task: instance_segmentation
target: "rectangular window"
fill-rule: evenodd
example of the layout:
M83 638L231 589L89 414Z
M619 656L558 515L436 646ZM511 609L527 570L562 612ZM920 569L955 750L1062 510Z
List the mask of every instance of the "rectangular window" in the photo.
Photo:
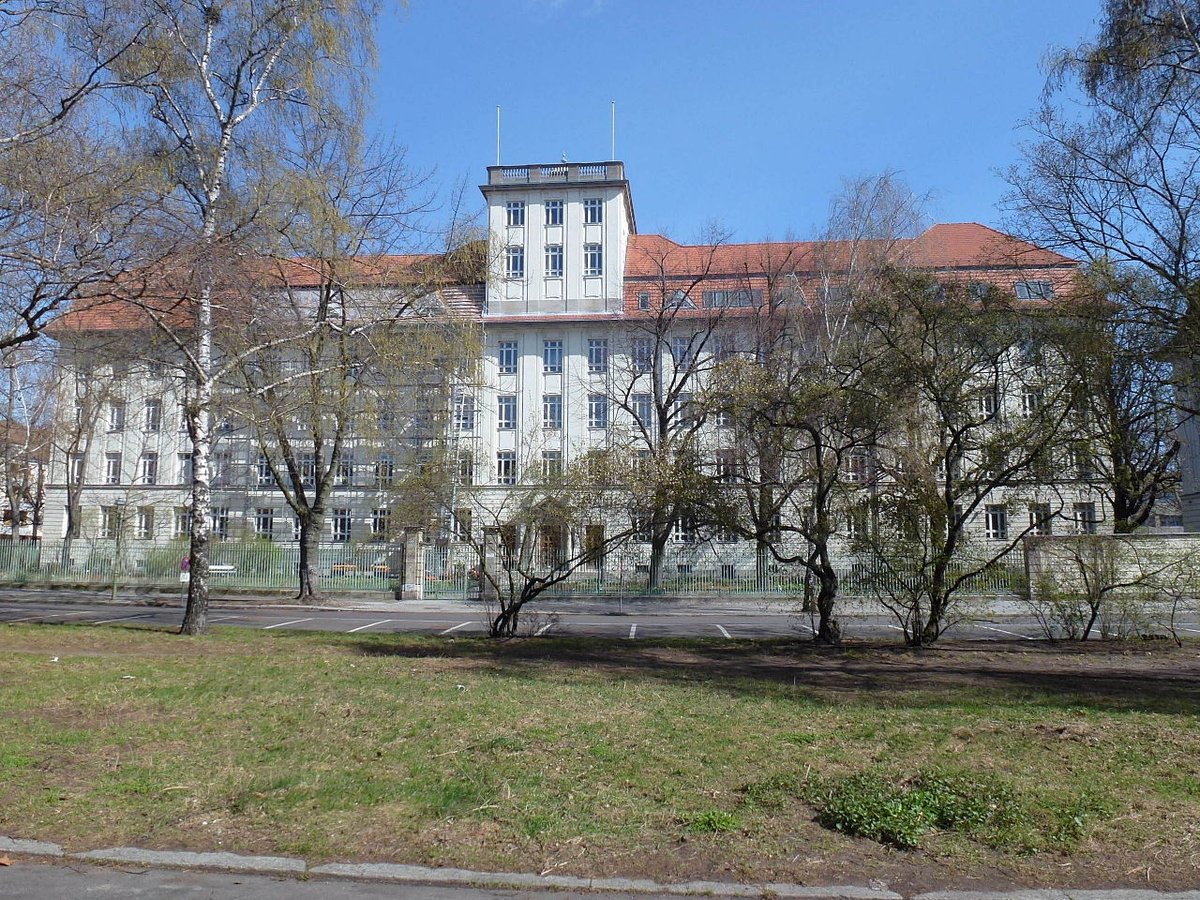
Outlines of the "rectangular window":
M588 428L604 429L608 428L608 397L602 394L590 394L588 400Z
M544 478L549 479L561 477L562 473L562 453L558 450L547 450L542 452L542 474Z
M1074 504L1074 515L1077 534L1096 534L1098 530L1098 522L1095 502L1079 502Z
M257 464L257 482L258 486L270 486L274 484L274 479L272 475L268 457L260 454Z
M717 481L725 483L731 483L737 481L739 467L737 455L737 451L730 449L716 450L715 474Z
M374 483L376 488L385 488L392 484L394 476L394 462L390 454L382 454L376 461L374 465Z
M869 479L868 455L861 451L853 451L846 457L844 470L847 481L853 483L866 483Z
M500 341L498 348L498 362L499 374L503 375L516 374L517 370L517 357L518 345L516 341Z
M544 206L546 226L561 226L563 223L563 212L564 208L563 201L559 199L545 200Z
M523 227L525 224L525 217L526 205L524 201L509 201L505 203L506 219L506 225L509 227Z
M548 277L562 277L564 273L564 259L563 246L560 244L548 244L545 249L545 275Z
M673 404L673 416L676 428L685 429L692 428L695 424L695 407L693 403L693 395L689 393L679 393Z
M474 483L474 457L472 453L468 452L461 452L458 457L458 483L464 485L470 485Z
M211 464L211 482L213 486L227 486L231 483L232 473L231 456L229 452L219 452L212 455Z
M306 487L313 487L316 483L316 461L313 453L303 453L300 459L300 470L302 485Z
M985 419L990 419L996 416L1000 408L999 395L997 389L993 387L984 390L979 397L979 412Z
M563 342L559 340L545 340L543 346L543 374L561 374L563 367Z
M638 293L638 308L641 310L651 310L651 298L649 292L642 291Z
M756 307L761 305L763 296L761 289L741 289L739 290L720 290L704 291L702 297L703 306L707 308L725 308Z
M452 515L452 535L454 540L461 543L466 543L471 540L472 528L472 510L469 508L459 508L454 511Z
M125 421L125 403L115 401L109 404L109 413L108 430L111 432L118 432L123 430Z
M152 378L160 378L164 376L165 372L165 364L157 361L151 361L147 363L147 375Z
M1086 445L1077 445L1071 448L1071 466L1078 480L1091 480L1095 475L1095 468L1090 450Z
M603 274L603 254L602 245L598 243L585 243L583 248L584 252L584 276L598 276Z
M728 410L718 410L715 416L715 423L718 428L730 428L734 426L733 414Z
M543 398L543 427L547 429L561 429L563 413L562 394L545 394Z
M220 539L227 539L229 534L229 507L212 507L210 515L210 522L213 536Z
M475 428L475 398L469 394L458 394L455 399L455 428L461 432L473 432Z
M631 528L633 541L639 543L649 543L652 538L652 520L650 515L644 512L633 512L631 515Z
M194 472L193 457L191 453L178 453L177 460L179 476L179 483L187 485L192 483L194 476Z
M1001 505L986 505L985 510L985 535L988 539L997 540L1007 540L1008 536L1007 507Z
M608 370L609 353L608 355L609 344L607 338L593 338L588 340L588 371L592 374L606 374Z
M651 429L653 424L653 411L652 396L649 394L634 394L631 398L631 409L638 425L647 430Z
M386 508L376 508L372 510L371 525L372 535L375 539L380 540L384 539L390 534L391 511Z
M346 543L350 541L351 533L351 511L348 509L341 508L332 510L331 526L332 524L332 541L335 543Z
M191 532L191 515L190 510L186 507L181 506L174 508L174 536L177 538L190 536Z
M142 454L140 462L139 483L143 485L153 485L157 483L158 461L158 453L149 452Z
M632 343L632 366L635 373L645 373L652 371L654 356L654 338L633 338Z
M692 339L687 336L676 336L671 339L671 351L674 362L677 369L684 369L690 366L693 358L692 347Z
M68 458L68 476L70 484L82 484L84 479L84 467L85 459L84 454L76 453L71 453Z
M147 540L154 538L154 508L151 506L143 506L138 508L135 523L135 534L138 539Z
M1033 416L1041 407L1043 403L1044 395L1043 389L1039 387L1025 386L1022 392L1022 413L1026 416Z
M355 465L353 455L344 455L338 462L335 474L335 483L339 486L349 486L353 484Z
M1035 503L1030 505L1030 524L1035 535L1052 535L1052 518L1050 503Z
M107 539L117 539L120 534L122 525L121 518L122 509L117 506L103 506L101 509L101 522L102 536Z
M1018 281L1015 285L1017 299L1028 300L1048 300L1054 298L1054 290L1051 282L1044 280L1035 280L1031 281Z
M273 533L274 511L272 508L256 508L254 521L255 533L258 538L270 540L273 539Z
M524 258L525 254L524 247L519 245L509 245L505 250L505 277L510 278L523 278L525 273L525 265Z
M110 452L105 454L105 483L111 485L116 485L121 483L122 457L121 453L115 452Z
M515 452L511 451L501 451L497 453L497 483L501 485L515 485L517 482L517 465Z
M162 401L154 398L145 402L143 421L144 432L159 432L161 429L162 417Z
M603 220L603 200L598 198L590 198L583 201L584 219L584 224L602 224Z
M512 430L516 428L517 414L517 397L513 395L505 395L497 398L497 428L503 430Z
M694 518L689 516L685 516L676 520L673 525L671 539L678 543L690 544L696 542L697 536L696 523Z

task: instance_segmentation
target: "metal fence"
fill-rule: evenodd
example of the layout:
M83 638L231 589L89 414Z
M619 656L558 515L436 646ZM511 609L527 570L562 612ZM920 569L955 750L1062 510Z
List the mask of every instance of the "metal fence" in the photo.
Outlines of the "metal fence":
M806 574L800 566L758 566L752 556L711 555L691 550L670 552L661 565L659 583L652 592L649 587L649 565L644 552L615 553L601 565L581 567L546 592L553 597L642 596L649 595L711 597L750 595L773 597L803 596ZM108 586L178 588L187 580L183 565L188 549L184 540L160 544L77 539L64 541L20 542L0 541L0 584ZM299 546L268 541L230 542L214 542L209 564L213 589L290 591L298 586ZM330 544L320 548L316 565L324 591L396 593L405 570L403 545L396 543ZM423 545L423 594L429 598L467 599L479 596L479 557L472 547L462 544ZM972 580L967 592L984 595L1009 595L1023 591L1023 567L994 566ZM880 576L849 560L839 571L840 593L845 596L868 596L880 583Z

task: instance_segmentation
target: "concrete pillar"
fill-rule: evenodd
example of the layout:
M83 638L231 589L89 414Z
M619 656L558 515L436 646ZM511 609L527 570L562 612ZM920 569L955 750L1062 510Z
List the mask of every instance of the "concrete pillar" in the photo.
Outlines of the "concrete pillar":
M400 600L421 600L424 596L425 572L425 559L422 530L418 528L406 528L404 534L403 557L404 563L402 572L400 596Z
M483 551L480 563L480 599L485 602L495 602L499 599L496 587L488 576L490 572L492 578L497 578L501 569L499 553L500 547L500 528L493 526L484 526L483 531Z

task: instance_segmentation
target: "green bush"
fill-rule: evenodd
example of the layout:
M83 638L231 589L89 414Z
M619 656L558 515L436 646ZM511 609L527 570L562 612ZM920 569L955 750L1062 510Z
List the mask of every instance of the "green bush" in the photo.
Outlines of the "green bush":
M926 834L935 829L958 832L982 838L991 843L1003 843L1019 820L1019 805L1011 788L989 777L941 772L922 773L909 783L874 771L846 777L820 787L816 798L819 824L843 833L865 837L902 848L917 848Z
M689 831L696 833L723 833L735 831L742 826L739 819L733 813L715 809L709 809L686 816L683 820Z

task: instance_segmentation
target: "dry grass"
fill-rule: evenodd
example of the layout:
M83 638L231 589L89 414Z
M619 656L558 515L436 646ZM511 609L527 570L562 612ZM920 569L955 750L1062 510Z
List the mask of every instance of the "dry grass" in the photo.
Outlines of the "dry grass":
M951 648L919 653L878 646L825 652L786 642L610 642L537 639L498 644L480 640L222 630L198 640L148 630L25 625L0 629L0 833L59 841L76 848L124 844L555 872L815 882L877 878L915 889L951 880L979 884L1134 884L1176 888L1200 881L1200 660L1197 647ZM822 790L841 776L866 772L903 782L931 769L972 774L1004 785L1018 799L1021 826L989 840L958 832L928 834L917 851L900 851L824 829L814 821Z

